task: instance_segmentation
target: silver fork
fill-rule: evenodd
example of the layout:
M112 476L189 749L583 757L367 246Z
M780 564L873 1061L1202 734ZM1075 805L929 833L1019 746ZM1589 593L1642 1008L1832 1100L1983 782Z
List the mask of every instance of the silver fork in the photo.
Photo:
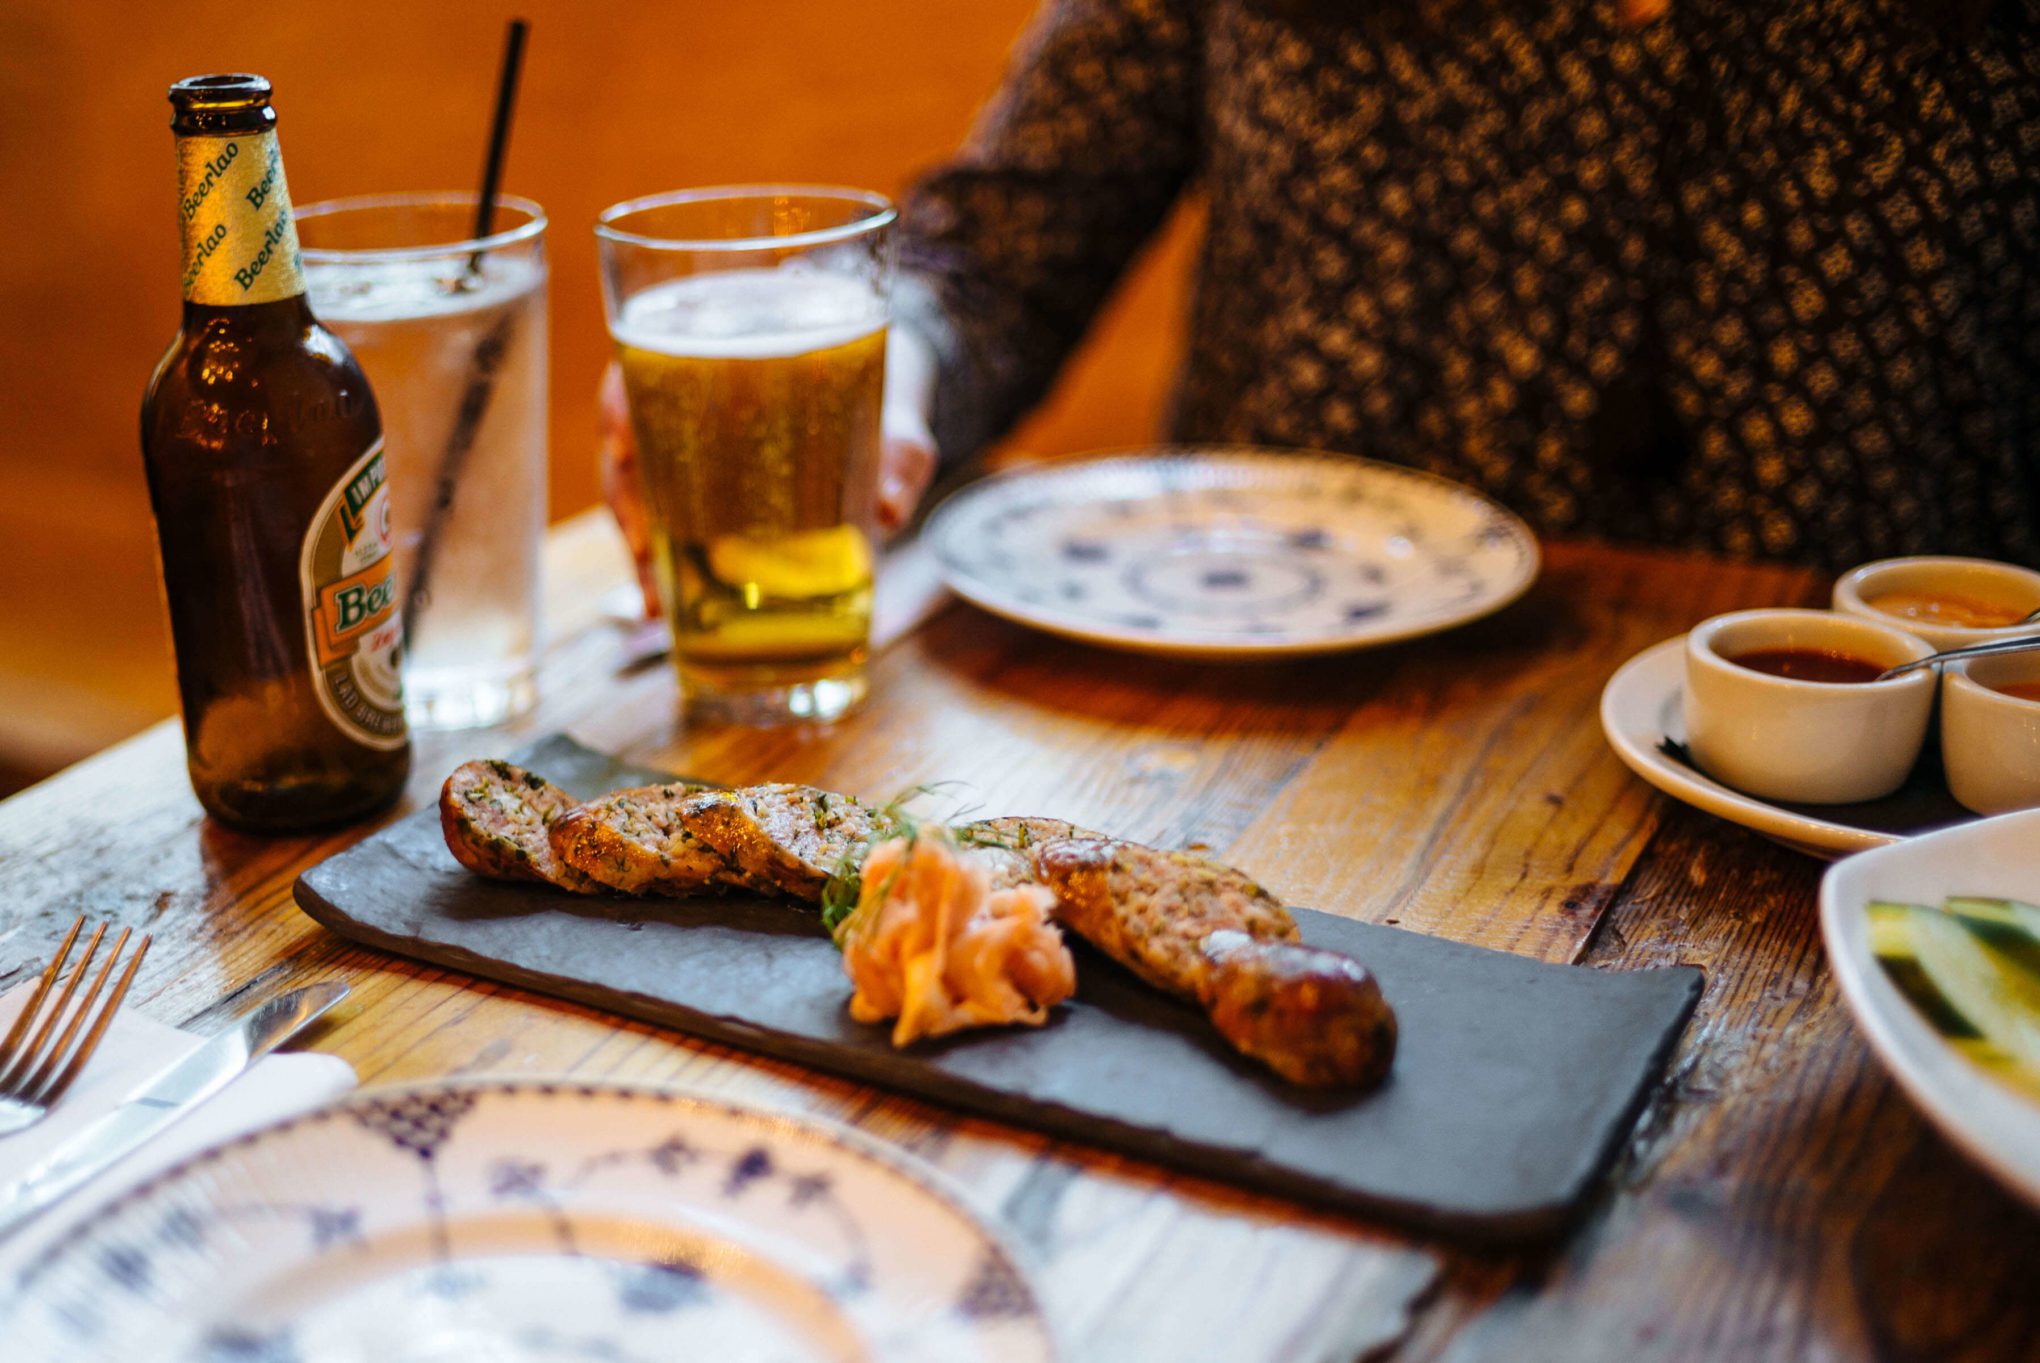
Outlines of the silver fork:
M107 926L102 923L95 929L79 962L48 1012L42 1010L85 923L82 914L71 928L0 1047L0 1137L13 1134L41 1120L69 1088L95 1052L153 939L143 935L109 997L94 1009L129 939L131 929L123 928L88 991L64 1020L66 1011L97 954ZM83 1027L84 1033L74 1049L71 1045Z

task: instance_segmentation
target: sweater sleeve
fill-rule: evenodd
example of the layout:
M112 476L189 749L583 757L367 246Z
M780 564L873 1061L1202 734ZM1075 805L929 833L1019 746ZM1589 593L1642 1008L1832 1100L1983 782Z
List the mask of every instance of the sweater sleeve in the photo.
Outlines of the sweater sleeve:
M1017 47L1006 77L955 158L924 175L905 197L895 321L918 332L933 348L939 364L932 426L944 461L962 459L1005 432L1042 396L1128 263L1166 214L1196 166L1200 124L1200 52L1191 0L1048 0Z

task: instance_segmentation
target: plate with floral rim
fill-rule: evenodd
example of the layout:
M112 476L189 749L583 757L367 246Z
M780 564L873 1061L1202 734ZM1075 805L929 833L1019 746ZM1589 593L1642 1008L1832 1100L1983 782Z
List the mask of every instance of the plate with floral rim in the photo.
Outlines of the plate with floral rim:
M685 1356L731 1363L891 1363L1048 1363L1062 1356L1029 1273L1010 1247L940 1177L903 1153L840 1126L667 1089L527 1080L460 1079L367 1091L221 1146L172 1169L87 1219L5 1288L10 1363L149 1357L187 1363L424 1363L444 1360L645 1363Z
M1149 653L1231 661L1336 653L1438 632L1493 613L1522 595L1540 566L1536 540L1524 522L1478 492L1427 473L1344 455L1235 447L1188 447L1131 452L996 474L954 493L931 514L925 535L950 586L969 601L1014 621L1095 644Z

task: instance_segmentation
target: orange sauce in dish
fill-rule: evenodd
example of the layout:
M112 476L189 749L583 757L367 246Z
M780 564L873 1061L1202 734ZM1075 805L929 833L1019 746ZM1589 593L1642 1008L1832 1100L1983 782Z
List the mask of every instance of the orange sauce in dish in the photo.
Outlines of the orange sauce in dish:
M2001 684L1989 688L2011 697L2040 703L2040 681L2026 681Z
M1944 592L1908 592L1900 591L1867 598L1867 604L1880 612L1901 619L1962 628L1999 628L2019 623L2035 606L2018 607L1999 601Z
M1728 657L1730 662L1755 671L1789 679L1825 683L1861 684L1874 681L1886 669L1885 665L1846 654L1821 649L1784 647L1753 650Z

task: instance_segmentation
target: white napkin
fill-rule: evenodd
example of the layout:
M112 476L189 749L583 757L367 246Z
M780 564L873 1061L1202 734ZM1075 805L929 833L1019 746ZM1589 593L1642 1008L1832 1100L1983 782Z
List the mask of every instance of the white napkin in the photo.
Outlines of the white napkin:
M113 1198L190 1155L271 1122L293 1116L349 1091L357 1081L351 1067L338 1057L307 1052L267 1055L219 1092L93 1179L0 1241L0 1285L70 1227ZM39 1123L11 1136L0 1136L0 1187L20 1176L74 1134L149 1083L208 1039L146 1018L130 1005L117 1013L96 1054L58 1106ZM35 977L0 995L0 1037L4 1035L34 990Z

